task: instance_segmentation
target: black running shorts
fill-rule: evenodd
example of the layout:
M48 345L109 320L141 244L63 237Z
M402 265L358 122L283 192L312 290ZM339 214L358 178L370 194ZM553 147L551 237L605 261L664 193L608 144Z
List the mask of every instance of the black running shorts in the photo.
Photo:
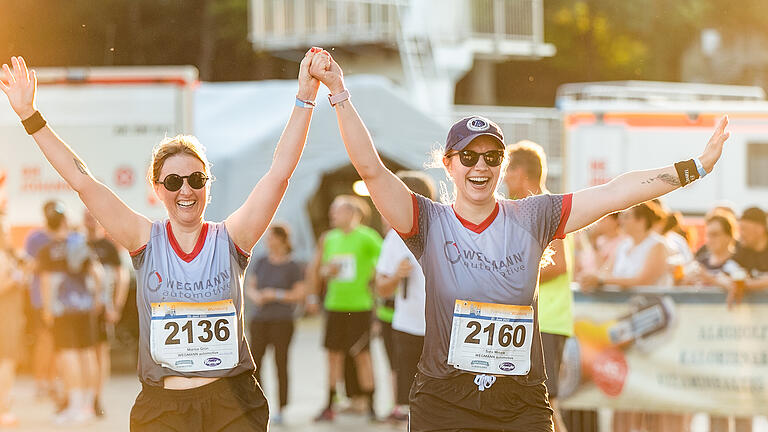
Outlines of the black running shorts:
M324 343L324 347L330 351L347 352L353 356L369 349L371 321L371 311L355 312L338 312L328 311L326 317L326 323Z
M236 432L267 431L269 414L267 402L260 387L250 371L233 377L223 378L203 386L186 390L170 390L159 387L144 385L130 413L130 432Z
M76 312L68 312L54 318L53 330L54 344L56 350L62 350L73 349L78 350L90 348L96 345L96 338L94 320L90 311L80 311Z
M550 398L556 398L559 390L559 376L565 342L567 337L563 335L543 333L541 333L541 337L544 355L547 378L545 382L548 392Z
M498 377L490 387L480 391L474 382L476 375L467 373L451 378L441 379L428 377L422 373L418 373L411 388L410 395L410 419L409 428L410 432L435 431L457 432L462 431L553 432L552 413L544 384L529 386L521 385L511 377Z

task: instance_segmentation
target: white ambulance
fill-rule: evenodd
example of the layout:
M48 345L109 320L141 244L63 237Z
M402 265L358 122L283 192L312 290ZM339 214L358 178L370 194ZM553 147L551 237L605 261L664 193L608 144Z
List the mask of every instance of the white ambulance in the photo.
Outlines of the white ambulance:
M563 154L565 162L565 190L575 190L604 183L620 174L631 170L655 168L700 155L718 120L726 113L729 117L730 138L713 174L663 198L666 205L689 215L702 215L719 202L730 202L737 212L755 204L768 210L768 106L763 89L756 87L628 81L616 82L567 84L558 88L557 105L562 114L564 135Z
M151 218L160 218L164 213L145 180L153 146L166 136L192 131L193 91L197 84L198 72L193 66L177 67L134 67L38 69L37 107L57 133L80 155L94 175L134 209ZM67 217L76 224L81 220L83 207L75 192L71 190L45 159L33 140L27 136L17 117L5 100L0 105L0 204L6 223L10 225L13 245L20 246L27 231L43 224L42 205L48 199L59 199L67 205Z

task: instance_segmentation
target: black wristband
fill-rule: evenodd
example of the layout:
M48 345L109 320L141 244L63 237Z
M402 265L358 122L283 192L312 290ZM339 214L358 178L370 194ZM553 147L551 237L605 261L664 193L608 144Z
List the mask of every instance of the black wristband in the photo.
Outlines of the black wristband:
M678 162L674 164L674 166L677 172L681 186L685 186L691 183L696 180L700 177L695 163L693 159L690 160Z
M21 122L25 129L27 134L31 135L37 132L48 124L39 111L35 111L35 113L26 119Z

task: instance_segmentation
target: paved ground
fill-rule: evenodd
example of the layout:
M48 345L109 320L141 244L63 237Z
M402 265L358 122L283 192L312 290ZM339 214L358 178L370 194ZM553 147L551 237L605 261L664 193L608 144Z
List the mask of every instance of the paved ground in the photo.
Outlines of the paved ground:
M406 428L387 424L373 424L356 415L340 415L333 424L313 424L311 420L319 411L327 397L326 382L326 362L321 346L321 326L317 317L301 321L297 328L291 351L291 361L290 403L284 414L284 425L269 428L273 431L297 432L366 431L387 432L402 431ZM104 419L86 426L65 428L50 426L54 407L49 401L35 401L33 384L30 379L22 377L13 390L13 409L20 420L20 425L12 430L33 432L66 430L89 431L128 431L128 418L131 406L140 389L137 378L132 375L119 375L113 377L107 387L103 401L107 415ZM377 378L376 406L379 413L386 414L391 410L391 389L387 389L389 377L379 374ZM272 406L277 405L277 389L273 364L268 351L263 373L265 378L262 384ZM382 345L375 340L372 347L376 371L384 370L384 357Z
M370 423L361 417L353 415L342 415L332 424L314 424L311 420L319 411L327 397L326 382L326 362L321 346L321 326L318 318L302 320L297 327L291 351L291 386L290 403L284 414L285 424L269 429L275 432L385 432L406 431L405 425L376 424ZM20 425L13 430L21 432L68 431L94 432L99 431L128 431L128 419L130 408L140 388L137 378L132 375L119 375L113 377L107 387L104 397L104 403L107 416L103 419L86 426L65 428L50 426L54 408L50 402L35 400L32 382L27 378L20 379L13 391L13 409L20 419ZM391 390L388 383L389 377L380 372L376 377L377 383L376 404L377 412L383 415L391 410ZM268 354L263 373L263 386L272 407L277 403L277 390L273 364ZM373 344L374 369L378 372L386 369L382 345L376 340ZM693 432L704 432L708 431L706 415L697 415L694 421ZM754 432L768 432L768 423L765 418L756 418ZM601 417L602 432L610 432L610 412L602 412Z

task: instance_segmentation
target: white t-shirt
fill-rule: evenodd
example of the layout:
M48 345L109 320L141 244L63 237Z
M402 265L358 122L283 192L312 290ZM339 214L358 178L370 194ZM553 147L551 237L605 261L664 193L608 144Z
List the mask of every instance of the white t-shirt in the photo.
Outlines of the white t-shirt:
M383 242L376 269L378 273L387 276L393 276L403 259L408 259L412 266L412 270L408 277L399 285L395 294L395 304L392 328L396 330L414 335L421 336L425 335L425 279L421 268L416 259L396 232L390 229Z

